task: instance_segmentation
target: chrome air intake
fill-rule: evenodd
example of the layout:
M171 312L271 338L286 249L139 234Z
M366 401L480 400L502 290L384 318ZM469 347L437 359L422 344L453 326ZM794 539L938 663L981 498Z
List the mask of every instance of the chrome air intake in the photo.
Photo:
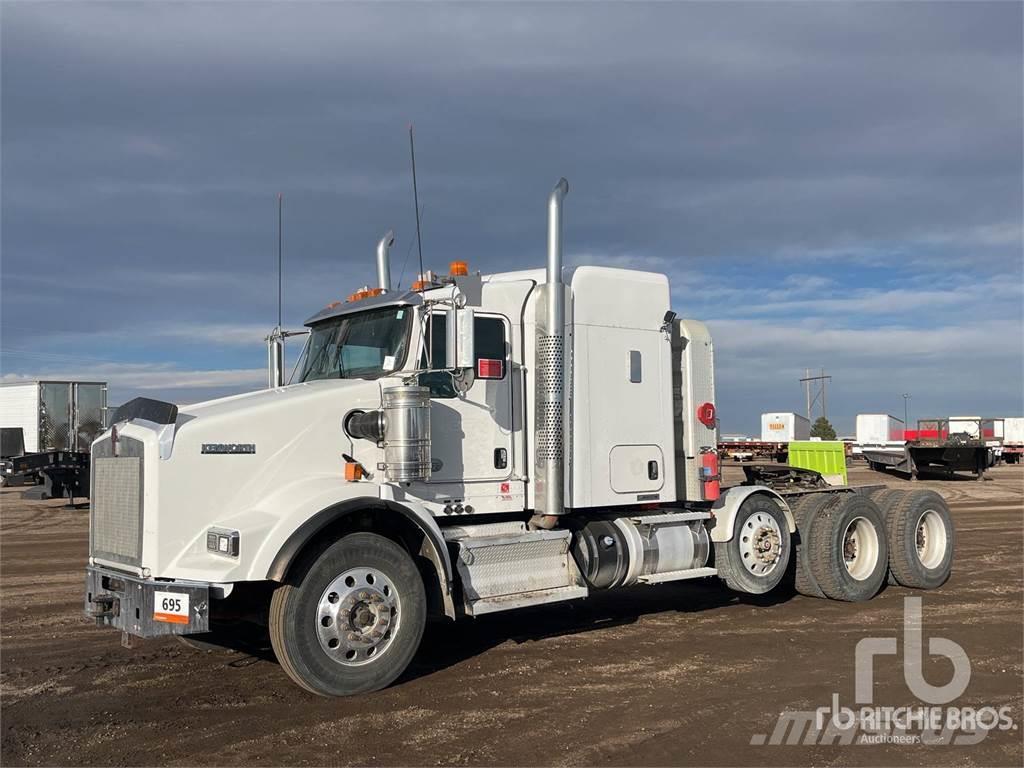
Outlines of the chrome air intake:
M394 482L407 482L429 479L431 470L430 407L430 392L428 388L416 386L400 386L383 389L383 438L385 473L387 480Z
M565 299L562 281L562 203L568 192L568 182L562 177L551 192L548 205L548 253L546 281L538 292L536 342L535 391L535 508L538 515L557 515L564 512L564 469L566 448L564 406L564 352Z

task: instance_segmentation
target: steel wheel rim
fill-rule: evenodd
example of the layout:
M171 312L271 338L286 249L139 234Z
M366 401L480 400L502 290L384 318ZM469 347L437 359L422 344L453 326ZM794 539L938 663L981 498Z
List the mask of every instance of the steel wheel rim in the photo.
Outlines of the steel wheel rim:
M947 533L941 517L935 510L926 510L919 519L915 531L915 542L917 555L924 568L933 569L940 565L944 557L947 544Z
M874 571L878 561L879 553L879 541L878 532L868 519L864 517L857 517L849 523L844 532L843 541L843 556L845 567L852 577L859 581L867 580Z
M781 531L777 522L773 516L764 512L755 512L747 517L739 531L739 550L742 562L747 571L756 577L763 577L771 573L778 565L781 554Z
M333 661L348 666L359 666L372 663L384 655L392 645L401 623L401 601L399 593L391 579L379 569L365 567L349 569L332 580L319 599L314 623L321 648Z

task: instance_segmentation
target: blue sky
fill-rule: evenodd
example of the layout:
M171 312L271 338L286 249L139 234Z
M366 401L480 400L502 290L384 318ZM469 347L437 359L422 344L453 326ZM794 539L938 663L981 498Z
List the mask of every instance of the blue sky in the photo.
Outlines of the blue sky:
M397 273L415 237L405 127L415 122L426 262L435 269L458 257L485 271L540 266L544 256L546 194L560 174L570 179L565 238L569 261L655 269L671 276L676 311L708 321L716 341L719 410L724 431L755 433L763 410L803 410L802 370L823 367L833 376L828 410L839 431L849 432L856 412L903 412L903 392L912 392L912 416L1023 414L1022 7L1019 3L636 4L374 5L350 3L74 4L5 2L2 7L2 258L0 376L106 378L115 404L137 394L185 402L258 387L265 381L263 337L276 321L276 193L285 193L285 323L295 326L320 307L372 279L374 245L384 230L395 228Z

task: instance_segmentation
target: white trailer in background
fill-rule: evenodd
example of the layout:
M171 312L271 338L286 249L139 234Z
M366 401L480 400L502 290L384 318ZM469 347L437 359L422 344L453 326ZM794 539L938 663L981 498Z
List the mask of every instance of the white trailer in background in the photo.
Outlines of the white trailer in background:
M104 382L38 380L0 383L0 428L22 428L25 454L56 450L89 452L92 441L107 427L107 386Z
M790 412L774 412L770 413L763 413L761 417L761 442L778 442L787 443L793 441L809 440L810 436L810 423L808 419L798 414Z
M1024 452L1024 417L1009 417L1003 419L1003 458L1008 463L1019 463Z
M887 414L858 414L856 418L856 439L858 444L865 445L881 445L894 442L903 443L905 426L902 420Z
M112 428L92 444L94 479L85 608L99 624L120 629L126 638L171 635L230 645L240 617L264 628L282 669L301 687L324 696L374 691L396 680L416 653L428 616L451 619L584 598L602 590L716 576L733 590L760 595L781 585L792 563L796 587L806 595L866 601L891 577L902 586L935 587L947 580L953 554L952 523L940 496L895 492L876 502L868 488L829 487L816 472L783 467L781 487L768 480L721 489L718 464L713 347L706 325L673 312L668 278L663 274L587 266L563 268L561 250L563 178L548 199L548 268L483 276L454 261L445 276L423 274L407 292L391 289L386 236L378 248L378 283L316 313L294 384L183 407L140 398L119 407ZM780 439L807 437L807 420L786 413ZM795 553L797 526L804 546Z
M974 438L979 438L980 421L982 417L976 416L950 416L948 419L948 431L950 435L957 434L965 434L969 437Z
M894 452L902 452L905 442L905 431L906 427L903 421L893 416L886 414L858 414L856 418L855 441L852 451L853 455L861 455L865 449L874 450L886 450Z

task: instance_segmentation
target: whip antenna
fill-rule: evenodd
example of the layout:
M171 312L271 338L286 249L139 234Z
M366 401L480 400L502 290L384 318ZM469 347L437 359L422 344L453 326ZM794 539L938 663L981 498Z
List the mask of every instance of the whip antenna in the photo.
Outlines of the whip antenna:
M279 192L278 196L278 324L277 324L279 330L282 326L282 229L282 224L283 194Z
M410 149L411 157L412 175L416 221L417 244L419 260L419 270L422 280L423 270L423 263L420 220L420 211L418 203L418 198L414 144L413 130L413 126L410 122L409 129Z

